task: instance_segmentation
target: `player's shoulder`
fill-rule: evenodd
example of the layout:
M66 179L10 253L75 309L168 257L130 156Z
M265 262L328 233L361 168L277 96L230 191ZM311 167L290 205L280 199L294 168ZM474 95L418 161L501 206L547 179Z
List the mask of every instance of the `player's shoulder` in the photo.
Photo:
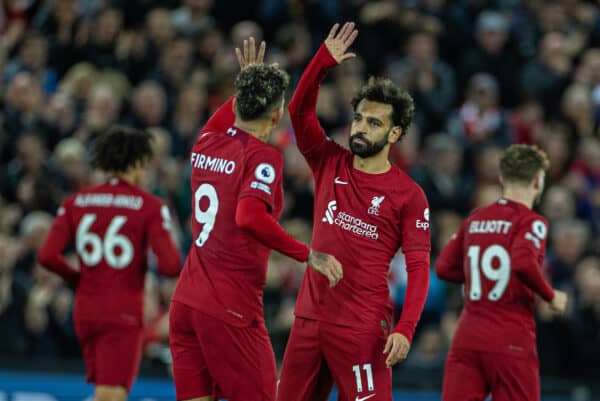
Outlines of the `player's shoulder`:
M392 173L391 182L393 182L395 191L398 196L403 198L418 199L427 200L426 195L424 191L420 185L411 177L407 173L397 166L398 165L392 164L391 175Z
M539 236L545 238L547 234L549 225L548 221L545 217L538 213L532 210L528 209L522 211L519 217L519 226L526 229L530 229Z
M163 200L157 196L139 187L134 185L130 185L130 195L141 198L143 203L142 205L142 209L147 210L155 211L160 209L163 205Z
M279 149L272 145L253 137L249 137L247 145L245 148L246 158L248 160L255 161L256 159L263 160L267 163L272 163L277 166L282 166L283 162L283 155Z

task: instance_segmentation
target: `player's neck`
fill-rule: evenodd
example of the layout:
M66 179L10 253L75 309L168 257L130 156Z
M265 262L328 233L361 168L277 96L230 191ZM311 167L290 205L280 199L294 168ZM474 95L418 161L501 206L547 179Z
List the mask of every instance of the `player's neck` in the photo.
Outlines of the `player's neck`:
M532 209L535 197L529 190L520 188L516 188L506 187L503 192L503 198L507 199L507 200L519 203L525 205L527 208Z
M120 180L128 183L132 185L137 185L136 180L135 174L133 173L113 173L112 175L111 173L111 178L116 178Z
M388 159L386 152L380 152L380 153L371 157L365 158L361 158L360 156L354 155L353 160L353 167L359 171L371 174L381 174L386 172L390 170L391 164Z
M254 121L245 121L235 118L234 126L246 132L260 140L267 142L272 127L270 121L262 121L258 120Z

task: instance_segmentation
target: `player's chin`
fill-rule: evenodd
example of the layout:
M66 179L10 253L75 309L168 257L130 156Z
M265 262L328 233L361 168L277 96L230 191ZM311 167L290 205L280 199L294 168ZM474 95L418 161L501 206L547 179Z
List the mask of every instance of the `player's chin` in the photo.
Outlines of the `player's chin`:
M350 143L350 149L352 153L358 156L362 156L367 154L369 150L369 146L365 142L360 139L356 138L354 138Z

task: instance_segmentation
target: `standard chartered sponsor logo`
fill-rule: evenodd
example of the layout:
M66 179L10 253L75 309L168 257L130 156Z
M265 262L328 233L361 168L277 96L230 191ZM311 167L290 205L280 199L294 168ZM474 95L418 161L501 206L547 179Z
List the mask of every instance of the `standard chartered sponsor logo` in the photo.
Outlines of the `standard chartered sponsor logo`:
M337 211L337 203L334 199L328 203L327 209L325 213L325 215L322 220L324 222L328 222L329 224L333 224L334 222L334 213L336 209Z
M337 209L337 202L335 200L328 202L328 207L321 221L326 222L331 225L336 225L342 229L370 239L377 240L379 236L378 232L378 228L376 225L370 224L361 219L342 211L335 213Z

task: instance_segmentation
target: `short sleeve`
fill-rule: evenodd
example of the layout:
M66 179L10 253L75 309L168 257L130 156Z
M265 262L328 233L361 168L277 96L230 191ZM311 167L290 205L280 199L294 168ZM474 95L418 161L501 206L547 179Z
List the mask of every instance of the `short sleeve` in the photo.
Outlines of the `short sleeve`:
M238 200L245 197L250 196L255 197L264 201L269 207L271 211L276 209L275 199L282 186L283 158L280 152L276 149L270 146L266 146L254 150L249 154L245 164Z
M401 247L403 252L416 251L430 251L431 247L430 238L430 214L428 202L422 189L415 184L416 188L412 193L403 206L400 217L401 241Z

